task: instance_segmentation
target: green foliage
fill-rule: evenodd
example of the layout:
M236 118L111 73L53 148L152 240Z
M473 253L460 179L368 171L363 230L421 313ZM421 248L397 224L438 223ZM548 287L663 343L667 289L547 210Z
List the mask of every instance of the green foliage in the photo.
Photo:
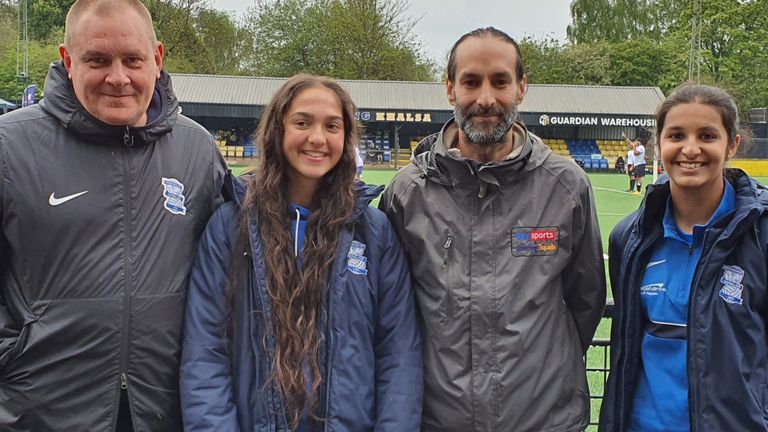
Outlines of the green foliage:
M669 29L678 19L679 15L690 2L689 0L573 0L570 6L572 22L567 29L567 36L570 41L577 44L603 42L620 42L629 39L642 39L661 40Z
M30 41L28 48L29 52L29 78L25 80L16 77L16 54L15 33L11 49L6 49L2 41L0 47L0 98L13 102L18 103L27 84L38 84L37 96L41 97L44 82L50 63L59 58L58 43L51 41ZM59 29L50 36L52 40L63 40L63 31Z
M269 76L289 76L301 72L324 75L345 79L425 80L434 79L433 65L421 52L421 46L414 34L415 21L406 16L406 3L401 0L386 1L380 0L260 0L250 12L246 20L253 34L254 46L254 59L251 69L255 74Z
M555 82L609 83L615 85L646 85L659 86L666 94L688 79L687 69L690 48L693 7L691 0L574 0L571 4L572 22L567 31L568 37L572 44L561 48L561 54L570 67L558 77L547 77ZM753 106L768 106L768 16L768 0L701 0L701 82L725 88L733 95L743 113ZM606 68L602 74L600 68L590 67L585 55Z

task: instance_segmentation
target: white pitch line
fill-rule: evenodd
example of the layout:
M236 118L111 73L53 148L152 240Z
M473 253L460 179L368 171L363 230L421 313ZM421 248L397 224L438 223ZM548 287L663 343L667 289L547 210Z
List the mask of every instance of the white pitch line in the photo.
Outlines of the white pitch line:
M603 254L603 258L604 260L608 260L609 258L610 257L606 254Z
M642 197L642 195L638 195L634 192L629 192L618 190L593 186L592 188L594 189L601 190L609 191L617 193L625 194L630 195L634 195Z

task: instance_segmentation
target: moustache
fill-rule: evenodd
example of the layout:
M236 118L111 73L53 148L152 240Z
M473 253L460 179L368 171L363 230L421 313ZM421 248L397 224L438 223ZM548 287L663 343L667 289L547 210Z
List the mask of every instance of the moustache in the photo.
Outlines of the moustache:
M498 107L484 108L478 106L474 106L467 110L466 115L467 118L475 116L487 116L491 115L496 116L503 116L505 112L502 108Z

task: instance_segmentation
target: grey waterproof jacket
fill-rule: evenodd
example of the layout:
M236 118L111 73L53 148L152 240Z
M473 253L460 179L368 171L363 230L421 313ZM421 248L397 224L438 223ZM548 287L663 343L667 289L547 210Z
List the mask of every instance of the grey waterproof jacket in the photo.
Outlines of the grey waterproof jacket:
M513 159L482 164L447 154L442 135L451 122L438 134L430 136L419 146L428 148L397 174L385 192L380 203L398 232L410 262L422 333L425 383L422 430L435 432L504 431L515 432L580 431L589 423L589 398L583 357L601 317L606 293L602 246L588 177L576 164L553 154L538 138L526 131L521 155Z
M141 128L109 126L92 117L76 100L65 68L58 61L50 69L42 104L0 116L0 430L7 432L77 431L114 431L121 385L127 388L135 431L181 431L178 383L182 324L187 279L198 239L211 215L221 201L220 191L225 166L209 132L178 113L178 105L165 72L157 83L148 125Z

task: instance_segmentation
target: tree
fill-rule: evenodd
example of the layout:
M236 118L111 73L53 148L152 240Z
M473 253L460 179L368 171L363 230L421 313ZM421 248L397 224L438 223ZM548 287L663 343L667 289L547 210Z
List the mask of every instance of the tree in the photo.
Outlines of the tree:
M689 0L573 0L570 9L572 22L567 29L567 37L572 43L619 42L629 39L642 39L661 40L667 33L671 25L675 23L680 14L688 6Z
M250 12L246 20L253 34L254 46L254 62L250 67L255 74L270 76L290 76L301 71L345 79L424 80L434 79L433 65L421 52L422 46L413 32L417 21L406 16L407 3L403 0L273 0L260 0Z

